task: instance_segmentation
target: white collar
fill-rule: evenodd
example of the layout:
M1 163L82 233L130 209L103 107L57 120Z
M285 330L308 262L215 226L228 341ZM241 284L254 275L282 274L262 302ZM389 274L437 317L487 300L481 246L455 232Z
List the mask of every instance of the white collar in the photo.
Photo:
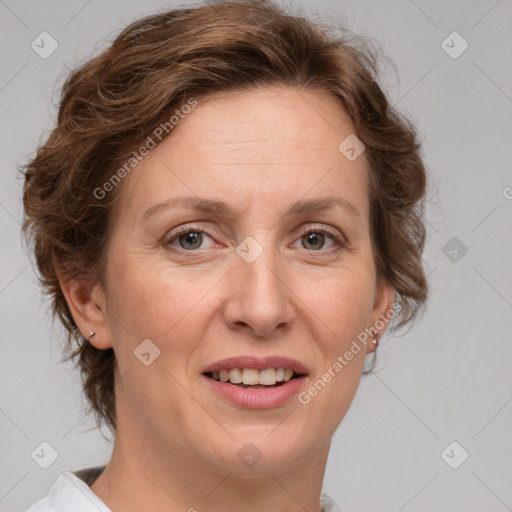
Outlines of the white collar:
M51 487L47 495L29 508L26 512L67 512L71 510L74 512L111 512L111 509L107 507L99 497L94 494L88 485L71 471L62 471Z
M48 495L43 498L29 508L26 512L67 512L72 509L75 512L112 512L100 498L93 493L88 484L77 475L91 474L100 473L104 466L103 467L89 468L75 472L67 471L61 472L59 476L50 489ZM328 495L322 492L321 497L322 512L342 512L336 504Z

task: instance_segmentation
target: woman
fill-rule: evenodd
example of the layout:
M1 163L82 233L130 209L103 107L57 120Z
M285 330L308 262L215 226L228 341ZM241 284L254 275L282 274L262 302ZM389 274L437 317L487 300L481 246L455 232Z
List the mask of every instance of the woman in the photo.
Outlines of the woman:
M283 11L271 2L226 2L221 4L173 11L141 19L124 30L110 47L71 74L64 86L56 128L25 169L25 232L31 237L42 283L68 333L83 376L84 392L99 422L104 421L116 436L111 460L103 467L62 473L47 496L30 508L30 512L74 510L331 511L340 509L321 490L332 435L352 403L368 354L373 353L386 329L395 330L413 321L426 301L427 287L421 259L425 236L423 211L426 177L415 128L391 107L377 82L375 54L360 39L330 35L326 29Z

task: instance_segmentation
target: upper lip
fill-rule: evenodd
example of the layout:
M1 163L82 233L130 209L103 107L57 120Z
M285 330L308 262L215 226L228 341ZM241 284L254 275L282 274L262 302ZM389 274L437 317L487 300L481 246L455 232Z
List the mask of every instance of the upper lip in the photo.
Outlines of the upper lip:
M246 368L262 370L273 368L290 368L300 375L304 375L308 374L307 368L299 361L283 356L274 356L260 357L248 355L242 355L244 356L231 357L217 361L204 368L202 373L217 371L224 369L241 368Z

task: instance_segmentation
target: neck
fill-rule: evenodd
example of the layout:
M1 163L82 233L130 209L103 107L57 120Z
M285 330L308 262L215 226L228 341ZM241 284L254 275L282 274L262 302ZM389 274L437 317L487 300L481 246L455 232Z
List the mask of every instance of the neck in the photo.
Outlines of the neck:
M114 512L137 512L148 510L154 512L174 510L193 512L225 512L229 510L243 510L247 512L259 512L264 509L279 512L292 512L304 510L311 512L321 512L320 497L325 467L330 443L310 454L304 456L295 466L282 471L273 466L264 465L245 475L217 467L196 458L186 447L173 446L170 451L156 450L144 442L149 436L131 438L124 432L118 430L111 459L103 472L91 486L91 490ZM136 439L145 439L141 443Z

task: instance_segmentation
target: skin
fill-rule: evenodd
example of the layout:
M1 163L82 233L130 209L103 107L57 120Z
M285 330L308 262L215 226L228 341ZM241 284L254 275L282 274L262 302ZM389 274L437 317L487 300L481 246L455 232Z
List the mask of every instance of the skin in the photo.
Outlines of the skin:
M242 355L283 355L300 360L309 369L303 391L319 379L365 328L370 327L393 306L394 288L377 278L370 240L368 182L364 154L351 163L337 147L354 130L346 114L335 100L324 93L299 91L286 87L268 87L244 92L216 94L198 100L198 104L150 154L123 181L108 249L105 283L60 282L76 322L83 333L97 332L90 341L99 349L113 347L117 358L116 389L118 428L111 461L91 489L114 511L297 511L320 512L319 498L332 435L350 406L359 383L366 355L375 349L371 341L305 406L295 398L278 407L258 410L241 408L218 397L200 375L207 364L228 357ZM140 221L145 211L159 202L185 194L222 200L241 212L232 218L183 209L161 209L145 223ZM339 207L292 216L285 213L296 200L334 196L350 201L360 214L356 217ZM160 356L146 367L132 353L143 339L149 339L160 349ZM255 238L264 252L249 264L234 251L247 236ZM176 227L191 225L202 228L203 239L195 246L185 237L167 242ZM236 454L249 442L256 446L262 457L252 468L246 467ZM301 232L301 227L326 228L344 241L342 247L327 236L313 241Z

